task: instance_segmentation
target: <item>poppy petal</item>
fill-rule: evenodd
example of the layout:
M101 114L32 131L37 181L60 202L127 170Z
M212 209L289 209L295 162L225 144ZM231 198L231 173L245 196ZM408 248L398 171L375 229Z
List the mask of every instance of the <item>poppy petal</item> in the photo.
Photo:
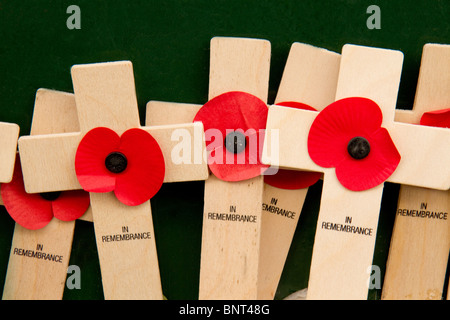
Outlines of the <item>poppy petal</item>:
M14 221L26 229L35 230L45 227L53 218L52 207L51 202L44 199L38 194L30 194L26 193L24 186L22 172L20 162L17 157L12 181L1 185L1 195L6 209Z
M214 150L211 154L212 157L219 155L223 157L222 163L212 162L209 163L209 167L212 173L218 178L225 181L241 181L253 178L258 176L264 173L270 166L263 164L259 162L251 164L247 162L243 164L238 163L237 159L235 154L230 153L227 149L223 147L219 147ZM227 163L227 154L229 158L233 158L234 163ZM246 155L246 159L248 159L248 155Z
M269 166L265 165L260 162L263 141L261 141L263 135L258 133L265 128L267 119L268 109L266 104L262 100L255 96L244 92L234 91L222 94L208 101L199 111L195 116L194 121L201 121L204 125L206 140L206 146L209 152L208 159L209 167L212 173L221 180L230 181L237 181L246 180L257 176L263 173ZM244 153L234 154L228 151L224 146L224 142L228 133L239 130L245 133L248 142ZM214 139L209 139L209 137L214 137Z
M85 191L92 192L109 192L114 190L116 180L116 176L107 169L105 165L105 159L110 153L118 150L120 143L120 137L111 129L102 127L98 127L91 130L84 136L79 145L76 153L75 164L76 175L80 184Z
M427 112L422 115L420 122L421 125L432 126L446 128L450 128L450 108L446 109L440 110L435 111Z
M279 169L276 174L270 175L265 175L264 182L272 186L277 188L284 189L293 190L306 188L314 184L322 177L322 173L318 172L314 172L300 171L291 170ZM305 110L318 111L311 106L302 103L291 101L284 102L278 103L276 105Z
M336 167L336 175L341 184L348 189L354 191L360 191L372 188L384 182L396 169L400 161L401 157L396 148L394 143L391 138L388 131L384 128L380 128L367 138L370 144L370 153L366 158L358 160L352 158L348 153L344 160Z
M264 134L263 130L257 131L250 129L245 132L247 145L244 152L236 154L231 152L226 148L224 147L224 143L217 146L208 156L208 164L211 171L217 178L226 181L240 181L250 179L262 174L271 166L260 163L261 155L264 139ZM237 131L244 132L241 130L235 130Z
M165 173L165 164L162 152L156 140L146 131L134 128L124 132L120 139L120 147L118 151L125 155L127 159L127 168L121 173L117 174L115 189L115 193L119 201L130 206L135 206L143 203L153 197L159 190L163 184Z
M313 111L317 111L316 109L306 104L298 102L292 101L287 101L279 103L278 103L275 105L282 106L298 109Z
M90 198L89 193L82 190L76 190L72 191L67 191L61 192L60 196L56 199L51 202L54 216L56 218L63 221L71 221L75 220L79 218L86 212L89 207L90 203Z
M382 112L376 103L369 99L364 98L354 97L339 100L331 104L321 111L314 121L311 127L308 138L308 149L311 159L319 166L328 168L336 166L347 157L347 145L351 138L358 136L369 136L374 132L380 128L382 121Z
M201 121L206 132L209 129L219 129L224 138L227 130L232 130L241 129L246 132L249 129L264 129L266 125L268 110L267 106L262 100L255 96L244 92L235 91L222 94L210 100L199 110L194 119L194 122Z
M300 171L291 170L279 169L277 173L273 175L265 175L264 182L274 187L282 189L294 190L299 189L307 188L316 183L322 177L322 173L318 172L314 172Z

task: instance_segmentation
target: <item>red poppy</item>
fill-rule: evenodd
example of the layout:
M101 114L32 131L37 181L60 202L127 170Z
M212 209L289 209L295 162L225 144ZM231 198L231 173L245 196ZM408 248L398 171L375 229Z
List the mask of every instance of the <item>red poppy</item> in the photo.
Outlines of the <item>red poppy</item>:
M323 173L317 172L299 171L291 170L279 169L277 173L273 175L265 175L264 179L265 183L277 188L294 190L295 189L301 189L306 188L316 183L321 177ZM278 103L277 105L299 109L314 111L318 111L311 106L301 103L288 101L290 102L286 102Z
M91 130L84 136L77 149L75 161L75 167L77 178L84 191L101 193L114 191L118 200L127 205L134 206L141 204L153 197L161 187L164 179L165 171L165 166L163 154L156 140L146 131L136 128L127 130L120 136L110 128L99 127Z
M204 127L206 139L206 147L209 152L208 157L208 164L211 171L215 176L222 180L229 181L239 181L249 179L260 175L270 167L260 162L268 111L267 104L255 96L244 92L233 91L225 93L214 98L209 101L199 110L194 119L194 122L201 121Z
M35 230L43 228L51 221L53 217L63 221L72 221L81 217L86 211L90 204L89 194L82 190L34 194L26 193L24 186L22 172L18 155L17 157L12 182L1 185L1 195L6 209L15 222L27 229Z
M381 184L396 170L401 158L387 130L381 126L382 120L382 113L378 105L370 99L355 97L339 100L331 104L318 114L311 127L308 138L308 149L311 159L319 166L329 168L334 167L337 178L345 188L355 191L366 190Z
M446 109L445 109L428 112L424 113L421 118L420 123L422 125L440 127L446 128L450 128L450 108Z

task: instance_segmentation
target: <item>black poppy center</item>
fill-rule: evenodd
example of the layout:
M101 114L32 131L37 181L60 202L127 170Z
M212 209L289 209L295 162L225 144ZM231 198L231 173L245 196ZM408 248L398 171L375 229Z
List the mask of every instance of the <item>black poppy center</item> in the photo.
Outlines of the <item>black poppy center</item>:
M50 192L40 193L39 195L44 199L48 201L53 201L57 199L60 196L61 192L59 191L55 192Z
M226 136L225 141L225 145L226 149L232 153L238 154L245 150L246 144L246 138L244 134L240 132L234 131L233 131Z
M347 149L351 157L358 160L363 159L369 155L370 151L370 145L367 139L366 139L362 137L353 137L348 144Z
M113 173L120 173L124 171L126 169L127 165L127 159L125 155L119 152L112 152L106 157L105 161L105 165L108 170Z

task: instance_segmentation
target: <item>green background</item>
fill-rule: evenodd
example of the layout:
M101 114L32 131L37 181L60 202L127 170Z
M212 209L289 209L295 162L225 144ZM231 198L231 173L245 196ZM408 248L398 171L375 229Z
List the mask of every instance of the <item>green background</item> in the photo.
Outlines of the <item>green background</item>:
M95 1L29 0L15 1L0 1L0 121L18 123L21 128L21 135L29 135L35 93L38 88L49 88L73 93L69 69L74 64L120 60L133 61L141 119L145 119L145 106L148 100L157 100L203 104L207 99L209 64L209 42L213 36L228 36L262 38L271 41L272 52L269 103L273 103L291 43L302 42L339 52L344 44L349 43L401 50L405 54L404 67L397 108L410 109L413 103L423 44L430 42L450 43L450 0L410 1L370 1L344 0L340 1L260 0L171 0ZM203 182L166 184L151 201L164 295L169 299L197 299L199 274L203 196ZM307 287L310 262L322 186L320 182L309 190L277 293L276 299L280 299L295 291ZM70 264L77 264L81 269L81 290L65 290L64 299L103 299L99 267L92 223L77 221ZM398 193L398 186L387 183L385 188L373 264L379 265L384 275ZM14 224L2 206L0 212L0 288L3 288ZM67 6L77 4L81 10L81 30L69 30L66 26ZM370 30L366 27L367 9L373 3L381 8L381 30ZM368 299L380 299L381 290L370 290Z

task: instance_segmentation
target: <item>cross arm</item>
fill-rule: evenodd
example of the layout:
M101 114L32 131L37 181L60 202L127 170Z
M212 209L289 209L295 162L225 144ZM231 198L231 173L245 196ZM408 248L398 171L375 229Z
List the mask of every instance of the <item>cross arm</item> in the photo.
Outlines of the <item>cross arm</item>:
M268 164L282 168L294 170L302 170L323 172L324 168L318 166L309 157L307 145L308 132L318 112L289 108L273 105L269 107L267 124L267 128L264 141L265 141L262 154L262 162Z
M24 179L25 187L28 193L37 193L81 189L75 173L75 156L77 147L82 138L82 133L66 133L62 134L31 136L24 136L19 139L19 148ZM166 175L164 182L174 182L192 180L205 180L208 175L207 166L203 157L197 154L202 154L205 147L203 136L203 129L200 123L174 126L143 127L143 129L153 135L158 142L165 157ZM199 139L189 145L191 149L186 150L188 143L183 144L184 150L194 156L197 163L177 163L172 161L172 150L180 143L180 139L174 136L174 130L188 138Z
M433 189L446 190L450 189L450 172L449 168L450 158L450 130L442 128L427 127L402 123L395 123L389 130L391 136L402 158L399 165L392 175L388 178L388 182L417 186Z
M53 134L30 136L24 136L20 138L18 143L25 188L28 193L38 193L81 189L75 173L75 156L77 147L82 137L81 132L75 133Z
M447 167L450 162L450 131L442 128L435 128L399 123L394 123L389 129L390 134L402 158L397 169L387 181L396 183L421 186L428 188L446 190L450 188L450 172ZM292 109L275 106L270 106L267 127L277 129L267 129L262 161L265 163L295 170L325 171L327 169L318 166L310 159L307 146L307 140L309 129L318 112ZM278 143L278 147L270 144L275 141ZM278 134L278 139L274 138L274 134Z
M165 159L166 173L164 179L164 183L173 182L192 181L207 180L209 173L206 158L206 151L203 124L199 122L189 123L170 125L166 125L147 127L142 127L142 129L148 131L159 143Z

